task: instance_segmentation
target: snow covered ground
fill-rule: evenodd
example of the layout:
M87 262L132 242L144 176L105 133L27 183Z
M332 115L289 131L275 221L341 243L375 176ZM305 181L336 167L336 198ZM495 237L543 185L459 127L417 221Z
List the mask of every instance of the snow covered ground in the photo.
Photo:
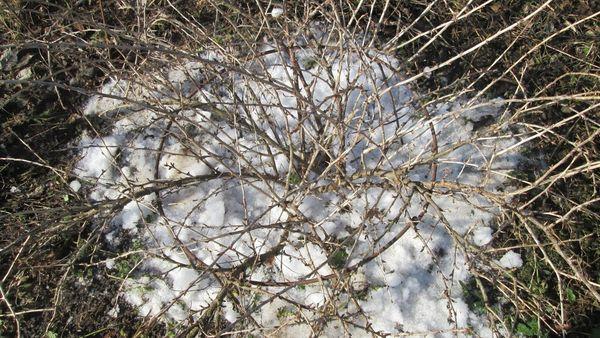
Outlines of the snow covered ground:
M83 135L80 142L81 158L75 169L83 190L94 202L127 199L106 230L106 240L116 248L124 238L136 237L146 250L142 264L124 281L121 296L138 309L141 316L157 316L184 323L209 315L225 319L225 331L241 330L242 334L291 336L369 336L373 333L405 334L410 333L436 336L491 335L486 318L472 313L463 299L461 283L468 280L471 263L464 248L488 245L493 239L498 192L505 187L505 173L515 168L520 157L508 149L517 142L507 127L488 128L489 122L505 119L503 107L497 100L470 102L467 97L426 104L425 93L414 92L409 85L398 85L404 79L400 60L376 51L356 48L317 49L313 43L298 42L298 47L279 53L273 45L265 45L261 56L247 59L241 68L213 67L216 61L227 64L227 58L208 52L194 61L174 63L170 69L135 80L115 79L101 88L104 94L91 98L84 113L113 121L111 129ZM514 251L499 262L506 267L519 267L520 258Z

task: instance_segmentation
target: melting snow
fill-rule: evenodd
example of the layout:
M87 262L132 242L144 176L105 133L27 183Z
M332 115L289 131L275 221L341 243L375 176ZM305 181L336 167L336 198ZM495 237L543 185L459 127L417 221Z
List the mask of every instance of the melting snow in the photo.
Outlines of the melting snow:
M78 192L81 187L81 184L78 180L74 180L69 183L70 188L75 192Z
M520 254L511 250L507 252L506 252L500 260L499 262L501 266L508 269L517 268L521 267L523 264L522 258L521 258Z
M281 16L284 12L284 10L282 8L276 7L272 9L271 14L274 18Z
M470 329L489 336L486 319L471 312L462 297L461 281L468 280L470 261L458 243L472 230L472 242L479 246L489 243L493 230L488 226L499 208L486 197L495 194L519 158L512 152L495 157L495 152L517 143L511 135L478 134L483 117L500 118L502 111L497 103L476 102L478 109L467 105L468 98L427 104L430 119L422 112L419 94L406 85L397 85L402 79L399 60L371 50L362 55L331 50L322 59L307 44L294 55L302 69L296 68L288 55L272 52L245 66L253 74L232 76L228 85L201 85L204 75L202 62L190 62L170 70L167 83L149 89L128 80L112 81L102 88L102 93L127 97L128 101L97 96L91 99L84 112L117 120L109 134L102 136L83 135L80 142L81 156L74 173L91 187L90 198L96 202L125 198L129 200L113 218L106 239L116 246L123 235L137 236L149 251L140 271L125 281L122 296L139 310L141 316L162 314L179 322L202 315L223 289L222 274L248 264L241 271L246 288L224 296L220 310L228 323L243 321L263 327L256 333L276 332L289 336L309 336L317 326L323 335L336 336L350 333L363 337L375 332L394 334L436 332L440 336L468 333ZM507 268L522 265L519 254L508 252L499 262ZM297 163L302 147L315 164L308 172ZM438 161L435 192L430 193L432 159ZM330 320L318 325L310 321L328 312ZM431 124L436 132L437 153L432 152ZM339 274L347 274L350 284L340 284ZM293 88L299 76L305 86ZM156 110L141 102L155 102ZM235 112L225 119L223 111Z
M473 235L473 243L479 246L483 246L491 242L492 239L493 229L489 227L479 227L474 230Z

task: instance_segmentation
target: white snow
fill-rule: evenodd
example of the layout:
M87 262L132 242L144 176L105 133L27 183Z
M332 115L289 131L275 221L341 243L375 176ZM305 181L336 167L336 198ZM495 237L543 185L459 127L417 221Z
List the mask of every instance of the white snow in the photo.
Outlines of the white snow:
M278 7L274 7L271 12L271 16L275 17L276 18L282 15L284 12L283 8Z
M114 259L108 259L104 261L106 268L110 270L114 269L116 265L116 263Z
M18 80L24 81L29 79L33 76L33 72L30 66L19 71L16 77L17 77Z
M424 66L423 73L424 73L426 78L430 78L432 75L432 69L430 67L426 66L425 68Z
M523 261L519 253L513 252L515 251L510 250L503 255L499 262L500 265L505 268L510 269L515 268L519 268L523 265Z
M473 243L479 246L483 246L491 242L492 239L493 229L489 227L477 227L473 232Z
M74 180L69 183L70 188L75 192L78 192L81 187L81 184L78 180Z
M82 149L82 154L83 160L79 161L74 173L83 179L97 179L103 182L110 182L113 180L112 169L113 171L114 157L120 144L118 137L110 136L99 138L93 138L84 133L80 142L80 146Z
M128 203L124 206L122 210L116 218L112 221L119 224L120 224L122 228L127 230L131 230L135 229L137 225L141 222L143 218L152 213L151 209L149 205L153 199L153 195L148 195L139 200L135 200Z
M478 100L479 108L471 109L468 96L428 105L429 121L418 108L419 94L406 85L397 85L404 77L398 71L400 60L369 49L361 53L328 51L322 60L307 44L295 52L308 87L301 87L299 99L291 89L295 71L286 57L279 53L268 53L244 66L252 73L232 75L228 85L197 87L204 75L199 61L181 64L154 77L164 82L152 89L120 78L103 86L102 93L127 96L128 101L94 96L85 108L86 115L112 116L117 122L104 136L84 134L80 140L81 158L73 172L82 180L91 184L90 199L97 201L125 198L129 200L112 219L105 239L117 246L123 233L135 236L148 248L148 257L124 283L122 297L137 308L140 316L164 315L165 320L184 320L201 316L222 290L221 277L205 268L232 270L249 261L256 266L244 270L246 292L237 294L235 303L228 295L218 307L229 324L242 320L242 311L248 311L259 326L254 334L264 335L273 332L285 336L310 336L312 328L306 322L335 307L335 313L356 325L341 324L335 315L323 328L323 335L371 336L363 327L386 334L439 332L430 336L468 335L470 328L482 336L491 335L486 319L471 312L462 298L461 282L469 279L469 257L457 243L472 229L472 242L480 247L491 242L493 230L488 226L499 210L482 192L495 194L519 159L512 151L496 157L495 153L518 142L512 135L477 134L478 122L484 117L500 118L503 107ZM290 152L306 147L308 157L325 148L335 161L324 161L306 175L290 170L297 160L290 160ZM234 111L236 118L228 121L217 109L176 109L186 98L195 103L215 101L216 108ZM427 194L431 157L438 161L436 192ZM522 266L520 255L510 251L499 262L507 268ZM173 183L143 196L131 193L167 182ZM337 276L345 266L351 283L341 285ZM437 135L438 154L432 154L431 122ZM272 258L259 263L255 257L276 250ZM349 287L365 291L358 299L345 290ZM280 7L270 12L275 18L284 12ZM287 282L309 281L286 289ZM307 119L300 108L313 110ZM242 326L253 327L247 319ZM345 180L336 175L345 171ZM161 109L170 111L168 119Z
M107 312L107 315L113 318L117 318L119 314L120 310L119 305L117 304Z

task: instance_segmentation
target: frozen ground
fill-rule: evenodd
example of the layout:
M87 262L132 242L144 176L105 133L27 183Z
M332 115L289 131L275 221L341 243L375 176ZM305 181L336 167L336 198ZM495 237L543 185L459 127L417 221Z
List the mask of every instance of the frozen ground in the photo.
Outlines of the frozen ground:
M338 50L316 50L311 43L298 42L300 47L283 53L266 44L262 55L246 61L242 69L214 68L214 61L228 62L216 53L206 54L195 61L174 63L170 69L135 80L115 79L101 89L111 97L92 97L84 113L115 121L110 130L84 134L80 140L81 158L74 170L90 200L100 202L123 198L129 200L107 226L105 239L116 248L124 238L137 237L145 249L144 261L124 282L121 297L138 308L140 316L158 316L183 323L211 316L224 319L224 330L246 330L241 335L328 336L414 333L433 336L492 335L486 318L473 314L462 298L461 282L467 281L472 263L464 250L486 245L493 240L494 219L499 210L494 201L505 186L505 174L515 167L519 157L507 149L517 141L506 127L490 128L490 121L505 121L504 111L498 102L469 102L466 97L424 105L425 96L400 83L403 79L399 60L371 50L353 49L351 43ZM520 257L514 251L499 261L505 267L519 267Z

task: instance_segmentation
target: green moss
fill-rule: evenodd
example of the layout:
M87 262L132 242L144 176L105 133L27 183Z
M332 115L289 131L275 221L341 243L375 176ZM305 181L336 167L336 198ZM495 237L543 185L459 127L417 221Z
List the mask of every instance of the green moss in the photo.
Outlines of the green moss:
M123 259L118 260L115 265L116 272L116 276L123 279L127 277L134 269L137 264L142 260L142 256L139 254L132 254Z
M283 319L295 316L296 312L295 309L285 306L280 308L277 311L277 317L279 320L283 320Z
M337 269L341 269L345 267L348 256L349 256L347 252L346 252L344 248L341 248L336 251L333 254L329 259L329 263L333 268Z
M521 322L517 324L516 329L517 333L527 337L546 337L549 335L541 329L536 318L532 318L526 322Z
M476 314L480 315L485 314L486 308L484 298L474 278L472 278L465 282L460 282L462 288L463 298L471 311Z
M301 178L298 174L297 172L293 171L288 174L288 180L289 184L296 185L300 184L301 182Z
M307 69L311 69L317 65L317 60L313 58L308 57L302 60L301 61L302 68Z

